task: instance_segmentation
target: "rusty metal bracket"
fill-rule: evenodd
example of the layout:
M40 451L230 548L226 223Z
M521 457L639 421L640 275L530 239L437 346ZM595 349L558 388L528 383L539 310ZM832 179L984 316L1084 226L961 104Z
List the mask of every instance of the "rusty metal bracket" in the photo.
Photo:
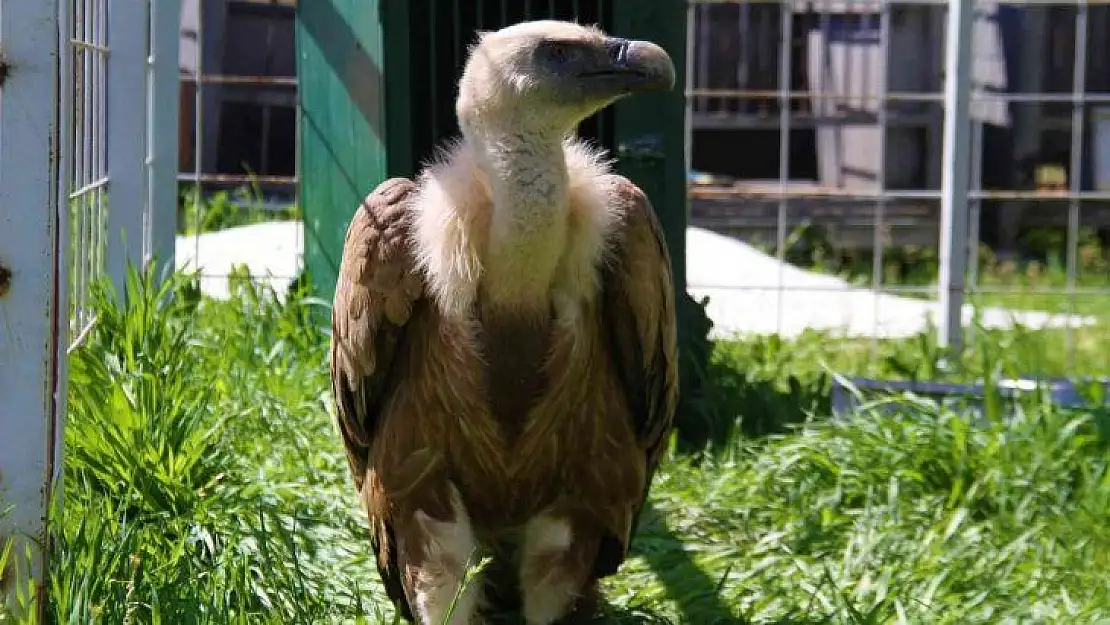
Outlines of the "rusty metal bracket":
M0 264L0 298L6 297L11 288L12 272L8 267L1 263Z
M4 54L2 45L0 45L0 86L3 86L9 73L11 67Z

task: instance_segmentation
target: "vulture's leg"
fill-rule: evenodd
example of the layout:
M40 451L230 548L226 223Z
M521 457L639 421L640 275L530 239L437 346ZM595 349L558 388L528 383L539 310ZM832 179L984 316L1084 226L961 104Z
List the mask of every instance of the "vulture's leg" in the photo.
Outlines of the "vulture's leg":
M419 508L411 516L412 520L400 541L399 550L416 618L421 625L441 625L455 598L465 573L468 562L476 553L477 544L467 512L456 490L451 487L451 512L443 518L435 518ZM480 602L481 584L475 579L468 586L455 605L449 625L470 625L476 622L477 609Z
M528 522L520 552L520 575L524 619L527 625L551 625L578 608L579 599L592 596L592 564L599 540L588 532L575 531L576 527L569 520L555 516L541 515Z

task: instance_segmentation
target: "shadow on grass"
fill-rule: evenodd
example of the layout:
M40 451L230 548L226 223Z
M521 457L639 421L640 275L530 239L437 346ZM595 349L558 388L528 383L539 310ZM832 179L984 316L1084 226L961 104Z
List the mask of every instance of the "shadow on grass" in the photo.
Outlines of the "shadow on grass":
M696 455L705 450L714 456L734 445L738 437L751 439L784 433L805 422L808 413L822 415L831 413L832 377L824 373L803 377L784 375L782 379L764 378L755 373L740 370L725 363L713 363L709 368L704 387L704 408L696 415L686 415L678 429L678 449L680 453Z
M642 557L648 566L661 582L667 596L677 604L679 615L676 621L654 609L640 605L615 605L602 593L597 615L585 621L574 620L574 625L744 625L748 622L721 597L721 580L714 579L698 566L677 535L667 525L665 516L649 502L642 514L640 528L634 541L631 555ZM795 617L775 621L775 625L815 625L832 622L828 617ZM492 619L497 625L520 624L519 615L498 614Z
M690 552L684 549L682 540L667 525L665 516L649 502L643 513L640 529L632 549L633 555L642 557L663 585L667 596L676 603L680 614L678 623L652 610L639 606L618 606L603 602L599 615L590 624L635 625L743 625L748 621L722 597L723 579L714 579L698 566ZM826 615L798 616L794 615L775 621L775 625L815 625L832 622Z
M689 552L684 549L682 541L667 524L665 516L649 501L642 513L639 531L632 548L633 554L642 557L664 586L667 596L675 601L682 613L681 623L702 623L706 625L730 624L739 622L734 612L721 598L719 580L712 579L697 564ZM665 623L669 621L660 618L652 619L631 614L625 615L615 614L610 623Z

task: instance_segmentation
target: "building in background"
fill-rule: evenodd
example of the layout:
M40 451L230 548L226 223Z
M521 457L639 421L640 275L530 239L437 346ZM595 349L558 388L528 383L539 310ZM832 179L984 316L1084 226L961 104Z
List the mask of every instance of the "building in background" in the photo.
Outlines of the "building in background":
M882 201L888 245L936 245L941 175L946 7L941 3L891 5L884 34L880 3L786 0L782 2L726 2L695 5L691 116L693 169L700 173L692 189L692 223L746 237L774 241L783 203L788 204L788 227L807 223L825 226L840 247L872 247L877 203ZM995 247L1014 249L1021 229L1037 225L1060 227L1067 223L1067 201L1022 200L1012 191L1065 190L1076 181L1081 191L1110 191L1110 10L1104 5L1087 7L1085 29L1076 27L1075 6L1033 5L1022 7L981 0L977 5L972 44L973 122L983 130L973 163L972 185L1004 192L980 202L982 240ZM1083 223L1110 234L1110 213L1105 205L1085 202ZM1073 142L1073 93L1077 59L1082 61L1078 98L1088 101ZM1072 171L1072 145L1081 143L1079 171Z
M296 126L297 84L295 68L295 0L182 0L180 51L181 81L180 154L181 183L194 184L199 176L205 193L247 185L256 187L267 201L292 202L296 192Z

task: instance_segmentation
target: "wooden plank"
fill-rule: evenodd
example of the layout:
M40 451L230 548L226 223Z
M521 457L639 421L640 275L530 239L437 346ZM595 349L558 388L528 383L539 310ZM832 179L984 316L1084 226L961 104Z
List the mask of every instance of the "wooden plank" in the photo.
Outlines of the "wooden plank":
M382 29L377 1L353 0L315 0L297 4L297 53L301 100L299 125L301 152L301 194L304 217L305 265L311 276L318 296L330 301L333 296L341 251L348 223L362 200L386 175Z
M687 214L685 144L686 27L686 3L682 0L654 0L650 2L614 2L612 34L621 37L650 40L664 48L672 58L676 69L676 86L668 93L639 94L614 104L617 169L642 188L651 200L658 214L672 258L676 292L685 290L685 245Z
M0 87L0 266L0 399L0 507L13 506L7 514L0 514L0 540L15 538L18 557L25 547L31 549L31 567L1 575L0 593L13 605L20 590L26 593L28 580L35 585L32 601L16 611L43 613L48 551L48 511L61 470L61 419L64 412L65 359L61 354L64 333L66 268L60 245L67 228L58 211L58 170L55 161L59 70L57 1L0 0L0 41L7 69ZM26 564L21 558L12 564Z

